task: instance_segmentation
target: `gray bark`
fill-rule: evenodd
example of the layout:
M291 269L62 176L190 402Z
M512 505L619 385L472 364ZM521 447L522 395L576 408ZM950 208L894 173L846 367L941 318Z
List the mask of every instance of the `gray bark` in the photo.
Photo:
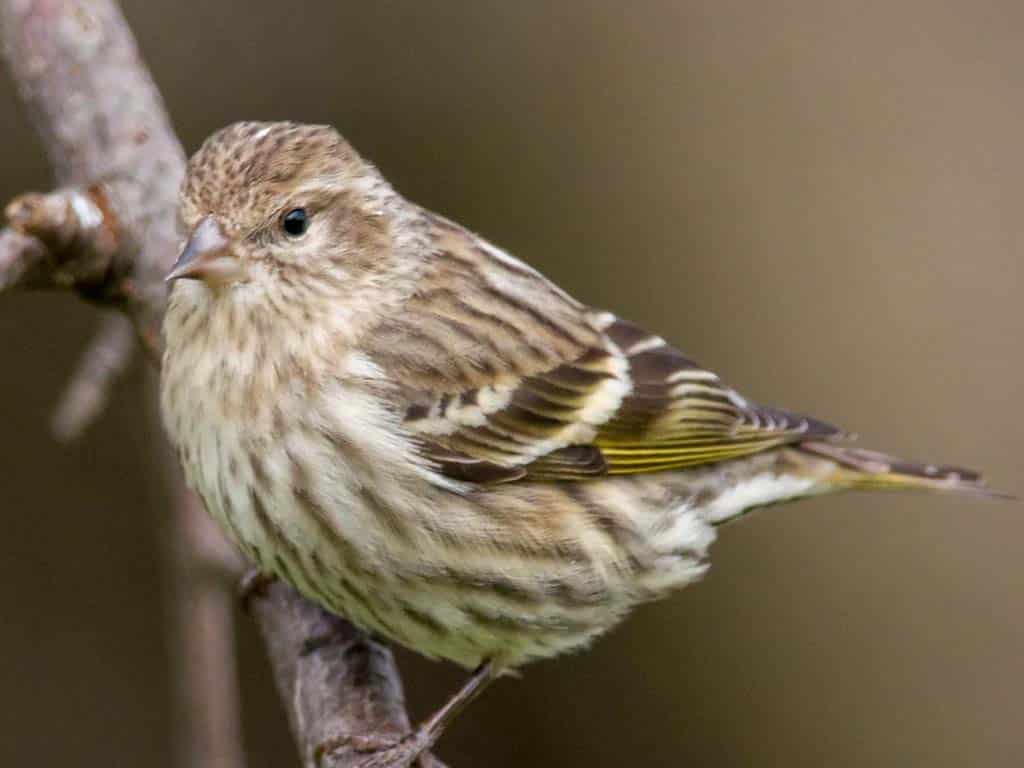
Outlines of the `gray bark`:
M76 435L101 411L110 387L138 348L160 361L160 324L167 297L162 278L173 262L180 242L176 226L177 195L186 157L171 125L166 109L119 8L112 0L0 0L0 34L8 66L54 171L58 188L53 193L21 196L7 207L8 228L0 230L0 292L17 288L71 289L95 304L122 313L104 322L57 414L57 428L68 437ZM253 597L252 604L304 764L338 767L388 764L350 746L360 740L389 739L409 732L400 679L390 652L339 618L330 615L281 583ZM239 766L243 763L231 631L229 573L236 572L235 561L173 467L174 516L169 559L174 599L172 630L178 645L178 692L183 724L177 737L183 766ZM155 449L155 464L171 464L166 445ZM440 765L428 755L422 762Z

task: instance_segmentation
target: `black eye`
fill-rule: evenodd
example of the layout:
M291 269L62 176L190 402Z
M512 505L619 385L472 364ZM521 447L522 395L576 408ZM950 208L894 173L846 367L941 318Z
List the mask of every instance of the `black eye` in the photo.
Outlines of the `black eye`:
M309 224L309 217L305 209L299 208L291 210L285 214L282 220L282 226L285 232L290 236L297 237L302 235L307 231Z

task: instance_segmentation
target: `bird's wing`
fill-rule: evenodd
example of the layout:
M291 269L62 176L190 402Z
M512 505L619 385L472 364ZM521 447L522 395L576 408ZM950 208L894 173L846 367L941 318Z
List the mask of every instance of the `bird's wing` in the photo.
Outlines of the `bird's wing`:
M431 217L436 249L416 292L398 314L381 323L369 336L369 355L400 387L396 405L403 410L405 425L441 473L468 482L489 483L531 479L582 479L594 476L671 470L734 458L787 443L835 436L837 429L813 419L754 405L658 337L609 313L592 310L575 301L534 270L445 219Z

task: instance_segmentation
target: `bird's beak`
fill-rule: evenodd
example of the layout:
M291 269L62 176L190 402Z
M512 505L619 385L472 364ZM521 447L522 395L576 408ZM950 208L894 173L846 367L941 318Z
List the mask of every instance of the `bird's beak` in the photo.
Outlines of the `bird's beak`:
M209 215L202 219L192 232L184 248L165 280L169 282L180 279L198 279L210 283L227 283L240 276L241 264L230 248L231 242L216 218Z

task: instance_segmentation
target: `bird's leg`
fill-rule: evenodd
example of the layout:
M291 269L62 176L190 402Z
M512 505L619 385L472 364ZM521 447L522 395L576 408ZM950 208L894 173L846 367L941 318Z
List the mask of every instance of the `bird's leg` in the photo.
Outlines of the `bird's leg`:
M493 663L488 659L476 669L461 689L444 705L423 723L419 727L413 738L427 738L426 747L432 746L451 723L496 677Z
M335 744L323 744L316 751L318 760L335 749L345 746L360 752L369 753L365 761L358 764L364 768L374 768L378 766L411 766L425 752L433 746L451 723L497 676L492 662L488 660L481 664L473 673L461 689L412 733L396 742L383 740L379 737L354 735L343 739Z

